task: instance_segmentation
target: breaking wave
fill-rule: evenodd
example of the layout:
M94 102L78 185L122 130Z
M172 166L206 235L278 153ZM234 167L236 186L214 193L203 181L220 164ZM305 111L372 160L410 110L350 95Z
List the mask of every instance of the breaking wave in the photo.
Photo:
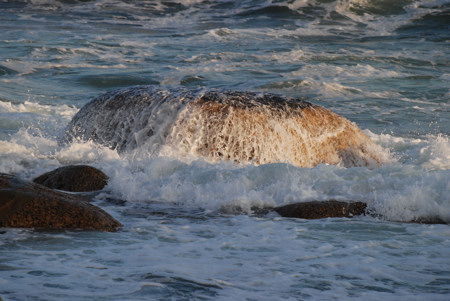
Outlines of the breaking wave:
M133 152L140 156L144 154L183 157L204 158L210 161L232 161L238 163L253 163L257 165L268 163L287 163L302 167L312 167L322 163L342 165L346 167L357 166L375 167L388 159L385 151L375 144L352 122L320 106L298 99L287 98L273 94L216 90L178 88L174 89L162 89L149 86L122 89L111 92L96 98L82 108L74 117L66 131L66 141L71 141L75 138L87 141L91 140L122 152Z

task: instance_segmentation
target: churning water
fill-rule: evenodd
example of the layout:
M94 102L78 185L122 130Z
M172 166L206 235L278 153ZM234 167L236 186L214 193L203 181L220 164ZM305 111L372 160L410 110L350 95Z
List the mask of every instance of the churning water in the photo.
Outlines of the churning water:
M28 179L67 164L88 164L102 169L111 180L94 201L125 225L119 232L49 231L26 229L0 229L0 295L3 300L327 300L381 300L448 300L450 289L450 229L448 224L429 225L409 223L414 220L438 219L450 224L450 89L450 1L416 0L377 1L373 0L227 1L134 1L116 0L84 1L0 1L0 172L12 173ZM196 153L154 152L155 143L135 151L110 147L92 140L60 143L67 125L84 104L105 92L136 85L198 89L220 89L282 94L326 107L357 124L374 143L383 163L379 166L348 166L344 164L322 164L303 167L288 161L276 163L209 160ZM261 216L250 211L252 207L331 199L365 201L374 216L313 220L284 219L273 213ZM152 116L158 125L174 120L173 110ZM263 148L271 149L276 144L264 139Z

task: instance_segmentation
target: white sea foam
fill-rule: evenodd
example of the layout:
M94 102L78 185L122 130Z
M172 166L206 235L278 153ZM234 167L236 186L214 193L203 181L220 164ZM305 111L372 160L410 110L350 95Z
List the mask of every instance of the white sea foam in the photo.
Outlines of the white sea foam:
M67 123L78 110L74 107L66 105L57 106L43 105L30 101L26 101L22 103L15 104L10 102L0 101L0 123L1 127L10 130L17 130L26 128L30 128L30 131L38 132L39 135L42 131L46 131L46 135L51 135L55 136L59 134L60 128L55 128L55 124ZM0 137L4 139L6 134L1 132Z
M93 64L89 63L72 61L68 62L50 62L40 61L26 62L15 60L9 60L2 65L16 71L22 76L27 75L34 73L39 69L46 69L69 68L81 68L104 69L124 69L128 66L122 63L112 64Z
M367 133L371 139L396 153L392 156L396 156L400 162L417 166L430 170L448 170L450 166L449 164L450 160L449 154L450 152L450 146L449 137L443 134L433 135L429 134L421 138L411 138L397 137L386 134L376 135L368 131Z
M364 168L342 168L334 166L322 165L312 168L300 168L285 164L267 164L259 166L239 166L225 162L213 164L200 160L186 158L182 159L158 156L145 158L124 154L120 156L116 152L90 142L75 142L65 147L58 146L55 139L34 135L23 128L1 144L1 172L22 174L26 177L34 177L41 173L65 164L89 163L102 169L111 177L107 190L112 197L137 202L157 201L191 207L200 207L211 210L217 210L224 207L240 207L247 211L253 206L272 206L316 199L323 200L333 198L345 200L360 200L368 202L370 210L390 220L406 221L436 217L450 222L449 201L445 193L449 190L448 175L448 161L449 145L448 138L442 135L411 139L367 133L374 141L390 149L394 156L409 157L402 163L389 163L382 167L372 170Z
M381 153L354 123L324 108L296 99L289 99L271 94L258 94L246 92L190 89L168 89L146 86L120 90L100 96L89 103L74 117L67 129L66 136L69 141L75 136L87 140L91 139L119 151L136 151L139 157L146 154L179 157L188 155L212 161L227 160L241 164L289 163L297 166L311 167L321 163L336 164L344 166L376 166L382 163Z
M157 201L192 207L200 207L210 210L217 210L224 207L239 207L248 211L253 206L272 206L316 199L323 200L333 198L344 200L361 200L367 202L371 210L389 220L408 221L416 219L437 218L450 221L449 200L446 193L449 189L448 177L450 145L446 135L430 135L419 138L405 138L384 134L378 135L366 130L367 135L380 146L387 150L385 166L371 170L364 168L344 168L322 164L314 168L300 168L285 164L271 164L240 166L228 162L211 163L188 156L176 157L154 156L143 152L122 154L91 142L76 141L65 146L58 145L55 135L44 135L37 128L22 128L9 137L3 138L0 145L1 162L0 172L21 174L29 179L44 172L65 164L89 163L102 169L111 177L107 190L112 197L137 202ZM77 109L64 106L54 107L29 103L17 105L1 102L3 112L37 112L55 117L46 121L65 124ZM397 162L388 158L397 158Z
M324 165L309 169L303 169L284 164L270 164L258 166L237 167L229 163L212 164L202 161L194 161L187 163L174 159L161 157L133 162L122 162L119 168L105 164L103 168L112 176L109 187L112 194L119 198L142 202L147 200L172 203L188 207L199 207L215 210L224 207L239 207L248 211L253 206L273 206L317 199L322 200L332 199L351 200L359 200L367 202L372 213L379 214L382 218L395 221L408 221L420 219L435 218L450 221L449 202L446 193L449 188L447 179L449 175L448 170L432 171L411 165L402 165L395 163L373 170L362 168L345 169Z
M410 165L402 167L398 165L388 166L372 171L364 169L344 169L328 166L321 166L311 169L302 169L282 164L273 164L258 166L237 167L229 163L212 164L202 161L194 161L187 163L174 159L161 157L135 161L118 160L99 164L111 178L107 189L113 197L136 202L156 201L175 204L191 208L200 207L211 210L215 210L225 207L239 207L247 211L253 206L272 206L316 199L323 200L334 198L345 200L351 199L362 200L368 203L371 211L385 219L396 221L408 221L422 219L438 218L450 222L448 198L446 198L448 171L430 172Z
M66 105L57 106L45 105L34 102L28 101L23 102L25 103L17 103L17 104L10 102L0 101L0 113L38 113L36 114L47 116L47 117L55 114L65 118L68 122L78 110L77 108Z
M0 6L1 31L0 94L0 172L13 173L28 179L67 164L88 164L100 168L111 178L109 184L94 202L119 220L125 227L114 233L87 231L42 231L0 228L0 300L140 300L155 299L252 300L432 300L447 301L449 293L449 267L450 229L448 225L428 225L402 222L443 220L449 223L449 155L448 111L449 87L447 37L444 24L448 11L449 0L387 1L224 0L212 1L143 1L109 0L87 1L32 0L25 3L4 2ZM117 152L93 142L76 141L61 146L56 138L79 108L90 98L122 85L141 84L128 79L133 76L169 84L245 90L262 90L311 100L344 115L358 124L390 160L379 168L349 167L322 164L308 169L286 164L237 165L230 162L209 162L194 156L177 156L175 152L157 155L150 152ZM365 201L373 216L312 220L282 218L273 212L266 215L250 214L252 206L273 206L317 199L331 199ZM107 81L110 74L121 80Z

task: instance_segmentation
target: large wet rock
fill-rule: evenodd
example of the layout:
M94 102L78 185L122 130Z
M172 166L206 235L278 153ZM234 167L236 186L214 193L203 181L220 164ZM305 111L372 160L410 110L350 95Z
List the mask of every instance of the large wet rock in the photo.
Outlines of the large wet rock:
M332 217L351 217L364 214L367 206L364 202L347 202L332 200L327 201L315 201L296 203L274 208L277 213L284 217L290 217L308 219L316 219Z
M46 173L34 179L34 182L50 188L74 192L85 192L99 190L103 189L108 181L108 177L101 171L93 167L85 165L71 165L69 166L61 167Z
M113 91L100 96L87 103L72 119L61 142L66 143L77 140L93 141L121 152L142 152L146 155L156 154L180 157L200 157L212 162L223 160L247 164L286 163L303 167L312 167L322 163L331 164L338 164L346 167L361 166L375 167L384 162L384 153L357 125L343 117L321 106L299 99L290 98L275 94L196 88L166 88L147 86L137 86Z
M0 227L30 228L49 229L83 229L107 231L115 231L122 225L103 210L89 203L81 197L50 189L41 185L21 179L12 175L0 173Z

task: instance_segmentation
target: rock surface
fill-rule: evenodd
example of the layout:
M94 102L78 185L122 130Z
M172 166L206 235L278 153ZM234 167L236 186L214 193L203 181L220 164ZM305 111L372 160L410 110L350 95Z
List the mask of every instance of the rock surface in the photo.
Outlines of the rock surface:
M103 189L106 185L108 181L108 177L101 171L93 167L85 165L70 165L48 172L34 179L34 182L50 188L74 192L85 192L99 190Z
M12 175L0 173L0 227L32 228L47 229L85 229L107 231L115 231L122 225L103 210L87 202L81 197L50 189L41 185L21 179Z
M182 87L169 89L155 86L135 86L109 92L94 99L81 108L66 128L62 143L69 143L75 140L93 141L122 153L133 152L141 152L166 156L203 158L211 162L227 161L243 164L287 163L302 167L313 167L319 164L336 164L347 167L360 166L377 167L386 160L384 153L355 123L321 106L313 104L302 99L296 99L270 93Z
M347 202L332 200L326 201L315 201L296 203L273 208L277 213L284 217L290 217L308 219L316 219L332 217L350 217L365 214L366 204L362 202Z

